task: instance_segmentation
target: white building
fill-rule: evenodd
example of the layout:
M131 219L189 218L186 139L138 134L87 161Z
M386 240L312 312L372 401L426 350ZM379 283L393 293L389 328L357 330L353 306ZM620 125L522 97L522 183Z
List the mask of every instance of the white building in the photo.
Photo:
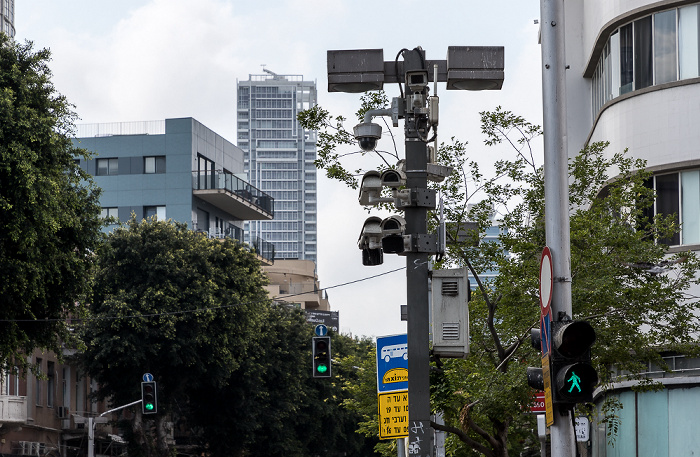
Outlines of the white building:
M654 175L649 185L654 187L658 195L654 209L656 213L677 214L682 225L681 233L669 242L671 251L700 249L700 2L661 0L567 0L565 4L567 95L568 151L573 156L588 142L610 141L607 153L611 155L629 148L630 157L646 159ZM700 362L668 353L667 360L673 371L669 374L650 365L648 376L658 378L667 388L657 392L633 392L630 382L616 384L612 392L625 407L619 411L620 426L613 446L608 443L605 426L601 424L594 426L591 443L592 455L597 457L668 456L694 455L700 448L700 424L695 418L700 406Z
M299 259L316 261L317 251L317 192L316 168L314 164L316 157L316 132L303 130L296 119L298 113L315 105L317 98L316 82L305 81L301 75L278 75L266 69L264 75L249 75L248 81L238 81L237 131L238 145L245 152L245 167L249 183L275 198L275 220L262 222L254 221L246 222L246 239L262 238L274 245L276 259Z

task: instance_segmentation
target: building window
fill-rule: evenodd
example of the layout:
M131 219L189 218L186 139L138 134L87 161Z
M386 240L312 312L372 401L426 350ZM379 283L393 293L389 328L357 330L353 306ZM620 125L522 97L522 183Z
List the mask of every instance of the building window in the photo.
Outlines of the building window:
M700 73L700 6L697 4L671 9L640 18L613 31L603 49L593 76L592 101L594 118L604 104L622 94L652 86L680 80L698 77Z
M654 176L646 183L647 187L654 189L657 195L653 208L644 216L650 220L654 215L674 216L676 222L680 224L682 230L671 238L659 240L659 242L670 246L700 244L700 170L692 170L679 173L673 173Z
M101 218L105 219L108 218L114 218L118 220L118 208L116 207L103 207L101 210Z
M144 157L144 174L160 174L166 172L166 160L165 156L151 156L147 157Z
M42 361L41 357L36 359L37 372L35 378L35 404L38 406L42 406L42 382L41 378L42 368Z
M104 158L102 159L97 159L97 168L96 175L100 176L113 175L118 175L118 158Z
M51 361L47 361L47 405L50 409L54 406L55 394L55 364Z
M155 216L157 220L161 220L162 221L166 220L166 207L163 205L159 206L144 206L144 218L148 219Z

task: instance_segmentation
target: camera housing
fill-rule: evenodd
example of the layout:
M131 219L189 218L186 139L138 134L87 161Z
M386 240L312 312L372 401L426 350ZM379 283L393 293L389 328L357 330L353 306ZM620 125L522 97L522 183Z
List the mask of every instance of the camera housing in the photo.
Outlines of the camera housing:
M379 139L381 138L382 129L380 125L372 122L362 122L354 127L353 130L354 136L358 142L361 149L367 152L373 151L376 147Z

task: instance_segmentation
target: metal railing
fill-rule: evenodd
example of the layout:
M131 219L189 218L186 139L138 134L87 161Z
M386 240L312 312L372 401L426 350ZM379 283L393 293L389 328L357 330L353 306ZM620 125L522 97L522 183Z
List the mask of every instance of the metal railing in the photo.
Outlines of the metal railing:
M217 170L212 172L193 172L193 189L197 190L214 189L222 189L236 195L272 215L274 214L274 199L269 195L265 193L229 172Z
M218 228L211 228L208 230L197 228L197 224L193 222L193 230L204 235L212 239L232 239L251 252L256 254L269 261L273 261L275 253L274 244L266 241L258 237L250 244L244 242L244 235L243 230L239 229L235 226L231 226L227 229L223 230Z

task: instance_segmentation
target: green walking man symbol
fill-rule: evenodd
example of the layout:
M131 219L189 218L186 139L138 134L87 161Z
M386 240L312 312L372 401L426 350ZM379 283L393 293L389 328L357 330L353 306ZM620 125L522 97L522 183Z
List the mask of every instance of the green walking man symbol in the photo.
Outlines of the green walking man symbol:
M570 393L572 392L574 388L578 389L579 394L582 390L580 384L581 378L578 376L573 372L572 371L572 376L566 381L573 383L568 391Z

